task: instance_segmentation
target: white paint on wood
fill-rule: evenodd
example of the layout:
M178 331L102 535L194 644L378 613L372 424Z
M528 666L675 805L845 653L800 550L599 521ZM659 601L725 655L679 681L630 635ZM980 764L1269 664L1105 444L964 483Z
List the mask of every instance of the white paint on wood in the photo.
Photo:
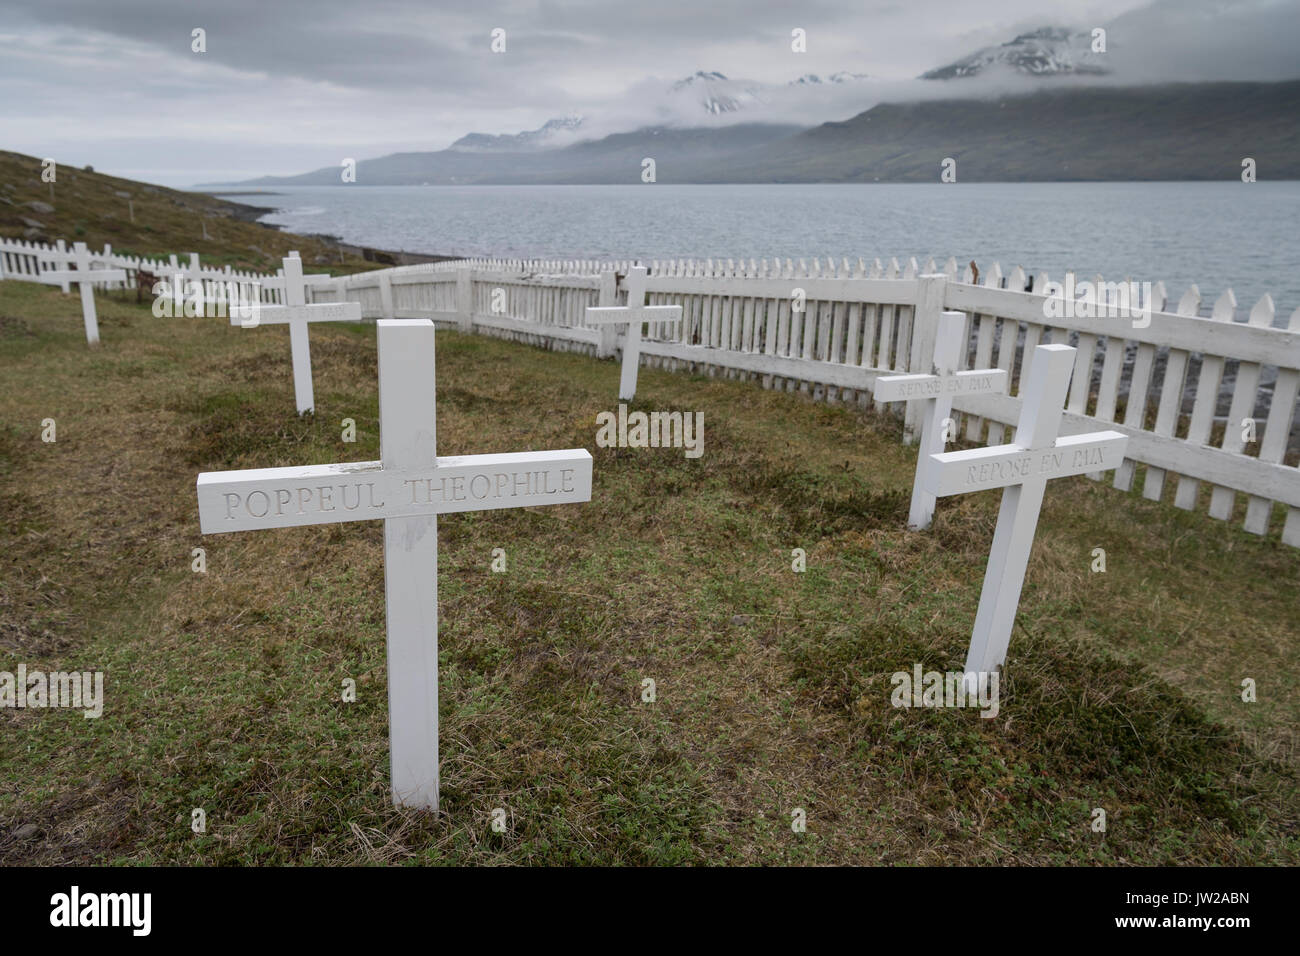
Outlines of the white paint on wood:
M452 512L590 501L592 457L585 449L438 458L436 452L435 332L429 320L380 320L378 324L381 461L375 462L205 473L196 479L201 531L206 534L372 519L384 519L387 644L392 795L397 806L438 808L437 514Z
M51 284L60 284L66 292L69 283L78 285L83 313L83 323L88 344L96 347L99 343L99 335L94 297L94 283L125 282L126 272L120 269L92 269L91 257L85 243L77 242L69 259L75 270L67 268L42 271L39 281Z
M881 376L874 381L873 395L880 402L906 401L919 403L921 424L918 459L908 520L909 528L927 529L932 522L936 499L925 474L934 466L934 455L943 452L945 445L945 421L951 417L954 395L1003 392L1007 382L1006 372L997 369L957 370L964 342L966 318L963 313L946 311L932 321L923 316L918 320L936 326L934 333L927 332L921 337L933 343L933 373Z
M677 305L645 306L647 270L643 267L637 267L630 270L627 277L628 305L621 307L587 307L584 313L588 322L597 325L609 323L627 326L624 341L619 390L619 401L631 401L635 395L641 348L641 327L644 322L681 323L682 309Z
M1116 431L1058 438L1075 349L1062 345L1038 346L1016 430L1016 444L933 455L934 467L926 470L925 479L934 495L943 496L996 487L1004 489L966 664L967 681L996 670L1004 663L1048 479L1116 467L1123 456L1128 439Z
M260 306L252 317L231 316L231 323L243 327L255 327L261 324L289 324L296 405L300 415L314 411L314 396L309 343L309 324L313 322L334 321L360 321L362 317L361 306L354 302L306 304L306 295L309 284L303 274L301 260L295 252L283 259L283 280L284 306Z

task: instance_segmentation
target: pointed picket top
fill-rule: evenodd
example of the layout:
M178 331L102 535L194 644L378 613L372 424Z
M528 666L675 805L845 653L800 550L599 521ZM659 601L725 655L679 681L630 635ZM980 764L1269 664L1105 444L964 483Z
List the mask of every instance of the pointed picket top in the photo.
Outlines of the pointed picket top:
M888 263L886 275L887 278L893 279L897 278L900 272L900 267L896 257L891 257Z
M1049 275L1046 271L1040 271L1033 276L1033 294L1046 295L1047 288L1051 281Z
M1026 275L1025 271L1021 266L1017 265L1012 271L1007 280L1007 288L1012 291L1021 292L1025 291L1026 287Z
M1199 314L1200 305L1202 297L1197 284L1192 284L1184 294L1177 305L1177 314L1187 316L1195 316Z
M1216 301L1213 308L1211 318L1218 321L1233 321L1236 307L1236 299L1232 289L1227 289Z
M915 278L919 267L915 258L916 257L910 257L904 269L902 278L909 280Z
M1251 310L1247 323L1253 326L1268 327L1272 325L1275 314L1275 306L1270 294L1265 293Z
M1093 274L1091 281L1092 285L1090 297L1094 310L1101 310L1106 309L1109 303L1108 297L1109 293L1105 288L1104 280L1101 274ZM1095 314L1101 314L1099 311Z
M964 268L961 274L961 282L965 284L972 284L974 280L973 262L967 264Z
M985 274L982 283L984 287L996 288L1000 288L1002 283L1003 275L1001 267L999 263L995 261Z
M858 257L852 275L856 278L863 278L866 273L866 265L864 260L862 257Z
M924 274L931 275L936 274L936 261L933 257L929 257L924 266Z
M958 268L955 257L950 256L945 263L942 272L951 279L955 281L958 275Z
M1151 288L1151 293L1149 306L1152 311L1164 311L1167 303L1167 294L1165 284L1161 281L1157 281Z

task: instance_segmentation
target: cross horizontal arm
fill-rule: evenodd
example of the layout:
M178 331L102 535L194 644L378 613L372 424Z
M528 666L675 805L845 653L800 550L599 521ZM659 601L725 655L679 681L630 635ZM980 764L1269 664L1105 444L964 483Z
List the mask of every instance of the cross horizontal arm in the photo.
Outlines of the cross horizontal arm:
M931 458L935 466L926 471L925 488L939 497L1024 483L1035 478L1055 478L1114 469L1122 462L1128 440L1127 436L1114 430L1057 438L1053 446L1036 450L1013 444L935 454Z
M967 370L944 376L929 374L911 374L884 376L876 378L873 396L877 401L888 402L941 397L942 395L999 394L1006 393L1007 371L999 370Z
M261 324L287 324L294 321L303 320L310 322L351 321L362 321L361 303L353 302L342 303L326 303L290 306L273 306L259 305L251 317L234 313L230 317L231 324L246 327L250 327Z
M593 324L629 324L634 321L649 322L679 322L682 317L682 307L677 305L662 305L658 306L624 307L619 306L609 307L587 307L586 312L587 321Z
M46 270L36 277L40 281L49 283L76 282L99 282L126 281L126 271L119 269L89 270L85 271L61 269L59 270Z
M554 451L439 457L433 469L409 472L383 468L381 461L203 473L197 479L200 525L203 534L520 507L590 501L593 458L584 448Z

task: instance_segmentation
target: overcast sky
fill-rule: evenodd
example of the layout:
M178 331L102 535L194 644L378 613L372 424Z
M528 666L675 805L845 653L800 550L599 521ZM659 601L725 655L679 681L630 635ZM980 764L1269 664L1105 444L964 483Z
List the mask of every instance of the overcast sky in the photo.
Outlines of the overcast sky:
M1041 26L1107 27L1111 48L1128 54L1127 79L1279 79L1300 76L1300 0L925 0L805 0L785 4L756 0L647 0L640 2L481 0L463 4L398 0L232 0L175 3L156 0L0 0L0 147L140 179L176 185L298 172L396 151L440 149L467 132L513 133L565 114L614 116L674 80L704 68L769 84L844 70L873 75L902 96L918 73ZM792 53L789 34L796 26L807 32L807 53ZM506 53L490 51L492 29L506 30ZM191 52L193 29L206 30L206 53ZM835 104L848 116L871 104Z

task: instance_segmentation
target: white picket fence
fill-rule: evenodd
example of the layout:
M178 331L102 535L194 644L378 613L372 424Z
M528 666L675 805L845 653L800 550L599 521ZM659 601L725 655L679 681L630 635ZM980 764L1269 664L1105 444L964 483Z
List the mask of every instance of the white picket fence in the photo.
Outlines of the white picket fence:
M256 272L203 266L197 253L190 253L187 260L183 262L174 254L163 260L116 254L109 244L100 251L91 253L91 262L94 267L117 268L127 271L126 287L135 289L138 271L152 273L169 288L176 275L182 276L185 283L202 283L204 298L215 302L226 296L232 282L237 284L244 301L256 289L262 304L281 304L283 296L283 269L269 275ZM42 271L50 269L66 261L69 251L64 239L52 244L0 238L0 278L37 280ZM97 288L115 287L118 283L96 283ZM68 284L63 282L63 291L68 291Z
M1274 304L1266 294L1239 323L1234 294L1226 291L1205 311L1195 285L1169 310L1161 283L1152 290L1150 323L1140 329L1129 318L1047 317L1044 273L1028 278L1019 266L1006 277L995 263L977 285L969 267L959 275L956 263L855 261L752 260L648 262L648 303L682 305L684 321L676 328L650 326L642 342L642 363L668 369L756 380L766 388L799 389L815 398L886 410L870 396L877 375L929 369L935 323L942 309L966 312L969 332L962 368L1002 367L1012 383L1009 395L964 395L953 400L962 437L973 443L1010 441L1020 410L1019 390L1035 345L1054 342L1078 347L1061 433L1069 435L1113 427L1129 436L1128 457L1111 479L1122 490L1132 490L1138 464L1144 467L1142 494L1159 501L1172 486L1172 504L1187 511L1203 507L1212 518L1238 521L1251 533L1265 535L1280 514L1282 541L1300 548L1300 417L1300 308L1282 328L1274 327ZM334 279L333 298L360 302L365 317L425 318L546 348L614 356L621 334L585 324L587 306L621 304L627 297L620 280L635 261L466 259L386 269ZM279 303L283 277L203 268L193 253L187 263L116 256L107 248L94 259L114 267L203 281L207 293L223 282L258 283L263 303ZM0 239L0 278L35 277L56 246ZM913 440L915 403L903 409L905 439Z
M1046 318L1046 274L1034 275L1032 291L1022 268L1005 277L995 263L978 285L951 260L944 267L842 261L696 261L649 262L648 303L682 305L684 322L676 329L649 327L641 347L645 365L758 381L766 388L800 389L816 398L883 409L869 394L876 375L929 369L935 320L942 309L966 312L969 336L963 368L994 367L1008 370L1012 394L958 397L960 435L973 443L1010 441L1021 407L1018 395L1034 346L1051 342L1075 345L1078 351L1062 429L1064 435L1113 428L1130 436L1128 458L1111 479L1118 489L1132 490L1138 464L1144 466L1143 496L1159 501L1170 486L1173 505L1188 510L1203 507L1212 518L1239 521L1248 532L1266 535L1278 512L1283 542L1300 548L1300 472L1296 466L1297 395L1300 391L1300 308L1283 328L1275 328L1272 297L1264 296L1239 323L1234 295L1225 291L1204 316L1195 286L1169 309L1160 283L1152 289L1150 324L1138 329L1129 318ZM615 333L586 326L586 306L619 304L625 296L616 275L636 263L581 260L464 260L383 270L337 280L337 298L361 302L365 317L425 318L544 347L611 356L618 349ZM914 410L905 411L905 435L912 440Z

